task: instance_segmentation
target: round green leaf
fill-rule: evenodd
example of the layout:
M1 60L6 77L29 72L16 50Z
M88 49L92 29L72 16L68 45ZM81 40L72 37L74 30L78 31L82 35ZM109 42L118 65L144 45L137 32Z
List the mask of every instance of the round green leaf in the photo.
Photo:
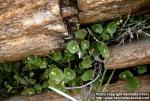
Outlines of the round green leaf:
M89 57L91 56L85 56L84 58L83 56L82 65L83 68L88 68L92 67L92 63L93 63L91 58Z
M138 74L142 74L146 72L147 72L147 68L146 65L141 65L143 66L138 66L137 70Z
M89 45L90 45L89 41L85 40L84 39L81 43L81 48L84 49L82 50L89 49Z
M75 53L79 51L79 46L77 42L72 40L72 41L69 42L67 47L67 51L68 49L71 53Z
M98 43L97 45L98 49L103 57L107 59L108 57L109 59L109 52L108 47L106 43L101 42L100 44Z
M63 59L61 61L62 63L69 62L73 60L74 60L75 56L75 55L70 52L71 51L65 50L64 53Z
M28 57L26 60L28 66L30 66L30 68L34 69L38 69L39 68L43 69L47 67L47 61L46 60L42 60L42 59L36 56L30 56L32 57Z
M84 49L81 49L78 54L79 58L81 58L86 54L87 54L88 51Z
M119 74L119 78L122 79L127 80L129 78L133 78L134 76L129 70L125 70L127 71L122 72Z
M87 33L85 29L82 29L78 31L75 33L75 38L80 39L84 39L86 37Z
M104 32L106 33L101 34L102 41L106 41L110 40L110 34L109 36L108 32Z
M30 87L31 88L24 88L24 89L21 94L24 95L31 95L35 94L35 90L34 89Z
M107 29L107 30L111 37L113 36L113 35L116 31L117 27L117 23L116 22L112 22L108 24Z
M62 81L64 77L62 71L58 68L53 68L50 72L49 76L51 80L55 81L57 84L61 81Z
M34 88L36 91L36 93L41 93L42 91L42 86L40 84L36 84L35 86L34 84Z
M8 92L10 93L12 91L13 87L11 85L7 84L6 84L5 88L6 87Z
M94 71L95 70L89 70L85 72L84 73L81 78L83 81L88 81L93 79Z
M73 70L69 68L65 68L64 71L64 79L65 83L69 81L74 79L76 75L76 74Z
M138 80L134 77L130 77L129 79L128 77L127 83L125 88L130 91L132 91L138 89L140 86L140 84Z
M33 78L32 77L34 76L34 72L32 70L29 74L29 77Z
M28 82L33 85L34 84L36 83L36 79L28 79Z
M56 51L52 54L52 58L56 61L58 61L62 59L62 55L60 51Z
M103 32L103 28L101 24L95 24L92 26L92 30L96 33L101 34Z
M48 81L44 81L42 85L42 89L43 87L44 89L48 87Z

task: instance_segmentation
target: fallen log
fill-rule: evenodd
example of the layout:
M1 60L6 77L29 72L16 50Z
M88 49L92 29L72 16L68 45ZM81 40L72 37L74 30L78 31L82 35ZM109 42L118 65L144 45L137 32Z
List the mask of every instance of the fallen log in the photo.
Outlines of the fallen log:
M138 15L140 13L144 13L150 11L150 0L76 0L78 1L78 5L79 9L81 12L79 14L79 22L82 24L86 24L96 22L109 20L111 19L125 15L131 14L134 15Z
M44 55L48 54L50 50L55 50L53 49L61 48L61 44L63 44L64 43L63 36L67 34L67 31L65 25L64 25L62 17L60 13L59 3L58 0L48 0L50 1L44 0L1 0L0 3L0 61L13 61L21 59L30 55Z
M106 89L106 92L130 92L132 93L137 92L149 92L150 86L150 75L148 75L144 76L138 77L138 81L139 80L141 85L140 88L134 91L131 92L131 91L127 91L123 88L125 88L125 85L126 81L119 81L115 83L111 84L110 83ZM51 92L47 93L49 92L46 92L38 95L30 96L16 96L12 97L5 101L45 101L49 100L53 101L53 100L57 101L61 101L65 100L65 98L55 93ZM76 95L76 96L72 94L70 94L74 97L79 101L83 101L82 100L83 95ZM94 94L90 96L89 101L95 101L95 93L92 93Z
M144 40L139 40L136 42L127 43L127 44L119 46L113 46L109 47L110 55L110 57L107 63L106 64L106 68L111 69L119 69L124 68L131 67L139 65L148 64L150 63L150 39L146 39Z

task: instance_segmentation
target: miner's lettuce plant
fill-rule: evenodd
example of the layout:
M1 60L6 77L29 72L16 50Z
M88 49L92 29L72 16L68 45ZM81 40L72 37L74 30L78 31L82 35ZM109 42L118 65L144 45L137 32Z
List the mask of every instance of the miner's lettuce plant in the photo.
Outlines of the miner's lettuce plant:
M98 88L102 88L102 86L106 80L109 81L105 84L109 84L110 81L115 71L115 69L111 74L109 79L105 78L107 70L107 67L105 67L105 62L106 63L109 58L108 42L115 36L117 32L119 27L118 20L115 20L107 24L99 24L101 23L91 25L90 28L81 28L76 32L74 34L72 39L68 41L65 49L61 50L53 51L49 56L45 57L30 56L23 60L14 62L6 62L0 63L0 97L9 95L14 94L31 95L43 92L44 90L51 89L62 95L71 99L73 99L69 96L65 94L68 93L68 89L84 88L92 84L98 84ZM130 71L124 71L119 76L120 78L127 81L126 88L128 90L133 90L139 88L139 83L137 79L133 75ZM147 69L144 65L137 68L138 73L141 74L146 73ZM105 91L106 87L104 89L100 91ZM101 64L104 64L102 68ZM105 61L102 63L101 60Z

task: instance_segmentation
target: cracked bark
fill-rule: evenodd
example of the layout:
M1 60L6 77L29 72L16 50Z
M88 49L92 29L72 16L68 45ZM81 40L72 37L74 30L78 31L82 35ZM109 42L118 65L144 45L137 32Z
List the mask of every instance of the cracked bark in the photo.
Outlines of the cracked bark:
M63 38L67 33L66 27L65 26L63 22L62 15L61 17L60 10L58 0L8 0L1 0L0 3L0 54L0 61L13 61L21 59L26 57L30 55L45 55L49 53L52 50L60 48L64 42Z

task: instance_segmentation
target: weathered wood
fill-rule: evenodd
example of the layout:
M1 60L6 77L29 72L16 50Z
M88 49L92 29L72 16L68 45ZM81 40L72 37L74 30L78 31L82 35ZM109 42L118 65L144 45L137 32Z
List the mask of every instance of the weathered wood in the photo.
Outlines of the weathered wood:
M124 45L118 46L111 46L109 49L110 53L110 57L107 63L106 62L106 67L109 69L119 69L124 68L131 67L139 65L148 64L150 63L150 39L146 39L144 40L139 40L136 42L132 42Z
M48 54L50 50L53 50L57 48L60 48L60 44L63 44L63 36L67 34L67 31L62 19L62 17L60 13L59 2L58 0L7 0L0 0L0 61L6 61L4 60L10 61L14 61L20 59L21 59L30 55L41 55Z
M76 8L71 6L69 7L70 6L66 7L62 7L61 10L62 15L64 18L67 17L73 17L71 16L78 17L75 15L78 15L78 12Z
M96 22L109 20L114 18L119 17L124 15L133 14L133 15L136 14L142 13L150 11L150 0L77 0L79 9L81 12L79 14L79 22L82 24L86 24Z
M150 88L150 75L144 75L146 76L141 76L137 77L137 78L140 83L140 88L133 91L136 92L149 92ZM108 92L128 92L130 91L126 91L125 88L126 81L121 81L121 80L117 82L112 84L109 84L106 90Z

